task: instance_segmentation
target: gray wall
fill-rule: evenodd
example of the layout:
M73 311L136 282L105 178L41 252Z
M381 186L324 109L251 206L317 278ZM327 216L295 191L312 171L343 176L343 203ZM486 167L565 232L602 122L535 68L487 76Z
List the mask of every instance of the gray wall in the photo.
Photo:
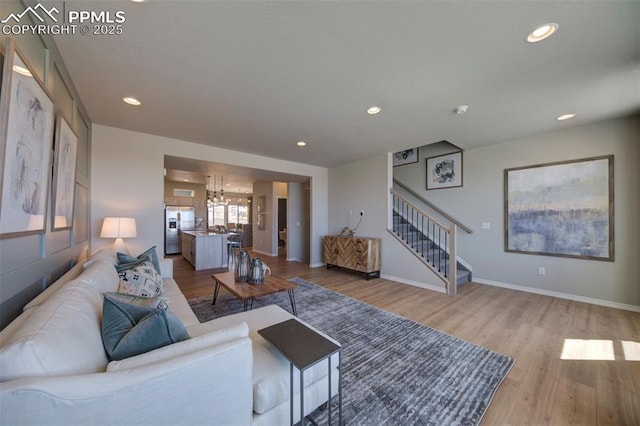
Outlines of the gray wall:
M473 266L474 281L529 290L545 294L566 295L576 300L612 302L610 306L627 305L640 308L640 232L638 224L640 199L640 155L639 151L640 117L611 120L591 125L567 129L488 147L464 151L464 187L425 191L425 157L432 155L428 148L420 150L418 163L394 168L394 176L424 197L474 229L472 235L461 233L458 246L460 256ZM591 157L614 154L615 204L615 262L609 262L512 253L506 253L503 248L503 169L508 168ZM481 230L481 222L490 222L490 230ZM546 275L538 275L538 267L545 267Z
M288 197L288 204L287 227L288 231L287 254L287 260L298 261L309 264L310 262L309 250L310 234L310 189L309 184L294 183L290 182L287 189Z
M437 291L444 291L444 283L415 257L406 250L387 230L390 218L389 202L391 179L391 157L387 153L334 167L329 170L329 235L338 235L343 227L356 228L355 236L381 238L381 273L383 277ZM359 225L361 210L365 210Z
M51 232L51 188L49 188L49 202L46 234L34 235L0 240L0 328L4 326L19 314L26 303L68 270L73 263L87 255L89 246L90 161L91 146L90 141L90 133L91 123L66 69L53 40L48 36L21 35L13 39L32 67L36 74L45 85L54 100L56 113L64 116L76 132L79 138L73 230ZM2 0L0 4L0 16L4 17L13 12L21 13L24 9L22 2ZM7 37L0 34L0 52L4 58Z

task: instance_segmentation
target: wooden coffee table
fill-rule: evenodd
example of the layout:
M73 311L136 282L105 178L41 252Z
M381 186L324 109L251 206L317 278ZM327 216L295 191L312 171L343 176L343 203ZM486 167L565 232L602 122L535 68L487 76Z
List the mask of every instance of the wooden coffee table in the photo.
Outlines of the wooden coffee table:
M293 314L297 316L297 310L295 301L294 290L298 285L280 278L270 275L266 276L263 284L256 285L245 282L236 282L235 277L233 272L225 272L223 273L212 274L212 278L215 282L215 286L212 304L215 305L220 288L222 286L238 299L243 300L244 311L252 309L253 301L255 298L283 291L287 291L292 308Z

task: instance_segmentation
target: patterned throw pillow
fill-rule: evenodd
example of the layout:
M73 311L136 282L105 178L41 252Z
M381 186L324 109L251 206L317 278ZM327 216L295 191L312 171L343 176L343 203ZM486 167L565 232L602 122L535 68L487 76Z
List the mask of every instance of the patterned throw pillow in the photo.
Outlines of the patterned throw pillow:
M159 308L166 309L169 307L167 298L160 296L150 298L123 293L109 292L105 292L103 297L107 297L113 300L143 307L147 307L156 309Z
M152 297L161 296L164 290L162 278L147 257L138 261L128 265L127 269L119 270L120 283L118 292L147 298Z

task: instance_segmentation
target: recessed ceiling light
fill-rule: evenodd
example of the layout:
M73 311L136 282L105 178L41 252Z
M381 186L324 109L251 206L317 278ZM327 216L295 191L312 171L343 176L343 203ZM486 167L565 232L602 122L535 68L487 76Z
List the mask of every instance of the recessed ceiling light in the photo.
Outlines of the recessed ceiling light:
M306 146L307 144L306 142L302 141L298 141L296 144L297 146L302 147Z
M381 112L381 108L377 106L372 106L367 109L367 113L370 115L375 115Z
M131 97L126 97L122 100L126 103L134 106L138 106L142 104L141 103L138 99Z
M146 0L128 0L135 3L141 3L145 1Z
M528 35L526 40L530 43L533 43L541 41L549 37L557 31L559 26L557 23L547 23L537 28Z
M559 121L567 120L572 118L575 117L576 114L574 113L567 113L569 114L564 114L557 117L556 119Z
M30 71L26 68L18 65L14 65L13 67L13 71L25 76L32 77L32 75Z
M455 110L454 110L456 114L463 114L467 112L469 108L469 106L467 105L461 105L457 107L456 106Z

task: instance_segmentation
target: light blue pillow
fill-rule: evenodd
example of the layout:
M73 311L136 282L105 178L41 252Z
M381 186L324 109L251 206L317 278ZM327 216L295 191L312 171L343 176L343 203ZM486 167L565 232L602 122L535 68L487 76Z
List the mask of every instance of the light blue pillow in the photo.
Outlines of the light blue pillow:
M105 294L103 302L103 311L102 334L104 347L110 360L120 360L157 349L190 338L183 324L173 313L166 309L132 304L120 301Z
M126 264L135 262L148 256L150 260L153 263L154 267L158 273L161 273L158 255L157 257L156 246L151 247L136 257L124 253L118 252L117 254L118 264Z
M117 272L121 272L128 269L132 269L144 263L144 262L148 262L152 265L152 262L149 256L146 256L142 258L131 258L134 259L130 262L119 262L116 266L115 264L115 268Z

